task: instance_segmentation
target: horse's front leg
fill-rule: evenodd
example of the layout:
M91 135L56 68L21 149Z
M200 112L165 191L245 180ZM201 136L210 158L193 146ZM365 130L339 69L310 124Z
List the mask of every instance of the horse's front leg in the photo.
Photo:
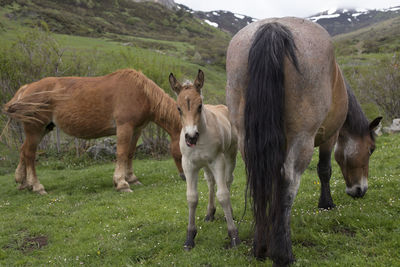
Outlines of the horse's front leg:
M117 191L122 192L132 192L126 179L128 172L128 163L130 148L131 143L133 135L133 125L130 123L126 123L121 125L117 125L117 160L113 178L114 185Z
M331 163L331 153L337 139L337 134L333 135L328 141L320 145L319 150L319 160L317 169L319 178L321 183L321 189L319 202L318 207L325 209L331 209L335 207L331 194L330 185L330 181L332 172Z
M230 194L229 189L227 183L227 178L225 174L225 157L223 154L219 154L213 163L209 166L214 176L217 186L217 191L216 195L223 209L225 216L227 224L228 231L228 235L231 241L230 245L233 247L241 243L240 241L237 228L236 227L233 220L232 208L230 200Z
M197 233L195 222L195 214L198 202L198 193L197 188L198 176L199 168L198 168L191 164L183 157L182 159L183 167L184 172L186 176L187 191L186 193L189 212L189 217L187 231L187 235L186 240L184 244L184 250L190 250L195 246L194 239Z

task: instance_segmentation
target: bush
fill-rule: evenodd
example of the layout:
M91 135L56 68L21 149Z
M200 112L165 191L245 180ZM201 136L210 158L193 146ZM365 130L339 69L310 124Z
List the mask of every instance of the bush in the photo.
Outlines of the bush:
M366 72L361 72L354 75L354 82L359 90L362 101L375 103L385 114L385 120L390 121L395 118L400 118L400 54L395 54L391 57L380 60L376 65L370 66Z

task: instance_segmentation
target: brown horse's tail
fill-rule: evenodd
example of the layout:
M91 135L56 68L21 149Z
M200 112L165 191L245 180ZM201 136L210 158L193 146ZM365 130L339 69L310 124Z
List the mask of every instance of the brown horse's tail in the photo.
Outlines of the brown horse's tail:
M56 100L66 100L60 90L29 92L29 85L25 85L19 89L11 100L3 106L2 112L11 118L17 120L21 122L34 123L44 123L43 118L44 120L43 114L51 111L51 104Z
M265 258L267 254L267 248L270 242L270 236L272 232L277 230L274 223L274 215L283 203L277 203L276 199L282 192L284 170L283 166L285 158L286 140L284 128L284 104L285 100L284 81L284 57L288 58L298 70L298 63L295 53L296 47L291 32L284 26L278 23L269 23L259 27L249 52L248 61L248 68L249 82L246 92L245 117L245 134L244 149L246 168L248 179L248 187L253 200L253 209L255 220L254 254L258 258Z

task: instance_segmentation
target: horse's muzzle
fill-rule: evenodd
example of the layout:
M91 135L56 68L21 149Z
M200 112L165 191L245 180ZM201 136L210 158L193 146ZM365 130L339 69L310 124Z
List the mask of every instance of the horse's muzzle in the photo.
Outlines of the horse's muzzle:
M190 135L186 133L185 135L185 139L187 146L192 147L194 147L196 145L199 135L199 134L197 131L194 136L190 136Z
M351 196L355 198L360 198L364 196L366 194L368 187L363 187L363 188L360 186L356 186L350 189L348 188L346 188L346 193Z

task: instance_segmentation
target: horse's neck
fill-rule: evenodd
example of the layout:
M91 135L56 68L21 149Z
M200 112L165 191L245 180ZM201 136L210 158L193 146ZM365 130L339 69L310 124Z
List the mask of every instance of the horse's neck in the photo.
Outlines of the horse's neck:
M181 128L180 116L177 110L175 101L171 97L166 94L164 94L161 100L157 103L153 103L154 109L153 108L154 121L155 123L166 131L167 131L170 136L175 136L179 135Z
M210 111L205 107L207 106L203 105L203 109L201 114L200 119L198 126L198 129L200 134L205 132L207 131L208 123L208 118L210 115Z

